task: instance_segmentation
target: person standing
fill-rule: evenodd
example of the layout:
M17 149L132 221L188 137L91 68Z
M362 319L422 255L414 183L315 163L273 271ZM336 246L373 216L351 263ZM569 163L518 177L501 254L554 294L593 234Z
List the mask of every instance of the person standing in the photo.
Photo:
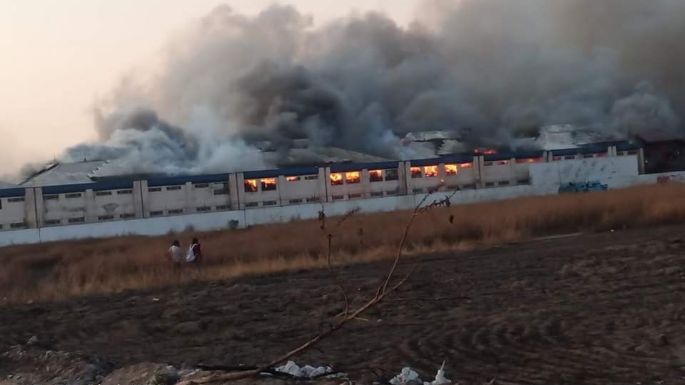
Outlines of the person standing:
M201 263L202 257L201 244L197 238L193 238L188 250L186 257L186 262L198 265Z
M171 246L168 251L168 255L170 260L174 265L175 267L179 267L180 265L183 261L183 254L178 240L174 240Z

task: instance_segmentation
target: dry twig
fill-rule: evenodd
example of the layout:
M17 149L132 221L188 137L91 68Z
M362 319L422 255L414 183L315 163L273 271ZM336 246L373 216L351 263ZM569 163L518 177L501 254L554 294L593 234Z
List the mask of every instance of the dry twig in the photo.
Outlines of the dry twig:
M346 311L344 317L340 319L329 328L303 344L292 350L255 369L229 373L211 375L194 380L181 382L180 385L205 384L238 380L257 376L262 373L271 371L274 367L285 362L294 356L310 348L342 328L348 323L358 318L362 313L375 306L385 298L404 284L411 276L416 269L416 265L394 285L390 284L402 256L409 232L416 217L421 213L431 208L443 204L449 204L451 198L454 194L441 201L436 201L427 206L423 206L433 192L428 192L416 206L406 226L392 265L382 284L378 289L375 296L370 299L362 306L351 312ZM322 223L321 229L325 230L325 214L322 209L319 216ZM329 234L329 252L328 256L329 268L331 268L330 260L332 243L330 243L333 235ZM348 213L338 222L338 226L353 214ZM346 306L348 306L346 294L345 296Z

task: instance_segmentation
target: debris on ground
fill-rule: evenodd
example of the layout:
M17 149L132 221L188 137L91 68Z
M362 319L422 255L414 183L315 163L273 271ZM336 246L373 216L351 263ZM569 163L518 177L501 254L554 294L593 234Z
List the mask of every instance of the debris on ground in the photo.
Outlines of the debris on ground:
M452 384L452 381L446 378L444 369L445 363L444 361L441 367L437 372L433 381L427 382L422 381L418 373L411 368L407 367L403 368L400 373L389 381L391 385L447 385Z
M315 367L307 365L301 367L292 361L288 361L285 365L275 368L275 371L281 373L285 373L297 378L308 378L310 379L322 377L328 374L334 374L333 369L328 366L323 366Z

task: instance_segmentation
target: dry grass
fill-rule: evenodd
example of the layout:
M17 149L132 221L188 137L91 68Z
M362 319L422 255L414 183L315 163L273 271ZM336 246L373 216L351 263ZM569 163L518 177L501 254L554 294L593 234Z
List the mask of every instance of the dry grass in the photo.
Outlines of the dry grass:
M254 227L245 230L173 235L158 237L132 237L52 243L48 244L0 248L0 291L4 301L49 300L89 294L117 292L122 290L160 287L193 280L213 280L247 275L326 267L327 239L317 220ZM433 209L416 218L408 244L409 254L451 250L523 240L532 237L570 232L603 230L684 222L685 216L685 185L659 185L600 193L527 198L496 202ZM340 264L374 261L393 257L409 215L408 211L381 214L353 215L337 225L340 219L329 218L327 225L334 232L333 247L335 263ZM172 239L179 238L185 245L193 235L200 235L206 262L202 271L186 269L179 275L168 265L165 253Z

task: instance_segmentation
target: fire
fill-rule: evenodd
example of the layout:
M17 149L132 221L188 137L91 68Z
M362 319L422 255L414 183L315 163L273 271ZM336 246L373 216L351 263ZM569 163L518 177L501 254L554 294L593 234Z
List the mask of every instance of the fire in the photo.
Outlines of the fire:
M330 175L330 179L331 185L342 185L343 183L343 175L340 173L331 173Z
M374 182L375 181L383 181L383 171L381 170L369 170L370 181Z
M277 179L275 178L265 178L267 179L262 179L261 182L262 191L265 191L276 190L277 184Z
M478 149L474 150L474 153L478 155L492 155L497 154L497 150L493 149Z
M422 171L420 167L411 167L411 174L412 178L420 178L422 175Z
M458 165L454 164L446 164L445 167L445 172L447 176L454 176L458 174L459 169Z
M289 182L295 182L300 181L300 177L298 176L289 176L285 178Z
M246 180L244 181L245 191L248 192L256 192L258 191L258 187L257 180Z
M473 167L473 164L471 163L461 163L463 164L459 164L459 168L464 169L469 169Z
M426 177L437 177L438 175L438 166L425 166L424 169L424 173Z
M529 163L527 164L539 163L543 162L543 158L539 157L540 158L531 158L521 159L517 159L517 163Z
M346 178L346 183L351 184L353 184L360 183L361 179L361 173L357 171L353 172L347 172L345 176Z

